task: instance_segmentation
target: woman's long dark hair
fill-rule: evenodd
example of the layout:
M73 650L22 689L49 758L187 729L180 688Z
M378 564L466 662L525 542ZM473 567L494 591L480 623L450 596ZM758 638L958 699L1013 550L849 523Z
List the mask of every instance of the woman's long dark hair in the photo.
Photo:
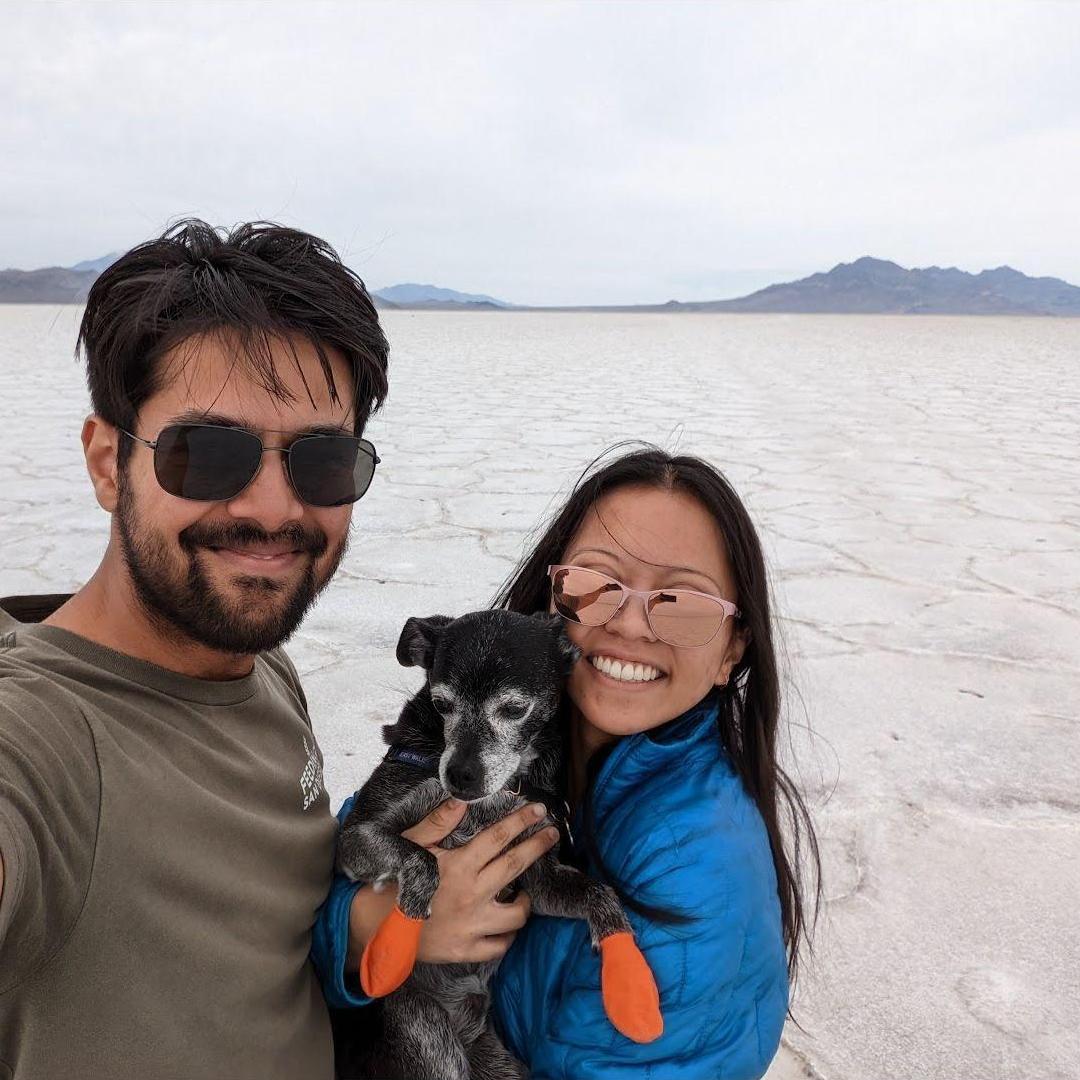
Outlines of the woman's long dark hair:
M722 474L706 462L693 456L674 456L649 445L604 462L605 454L582 475L570 496L496 597L494 605L525 613L548 610L550 594L546 567L559 563L588 512L604 494L630 485L680 491L693 495L717 522L725 541L737 591L741 626L749 630L749 641L725 688L716 694L719 705L718 736L765 823L775 867L790 981L795 982L801 948L809 945L810 899L804 877L806 870L813 870L813 910L816 916L821 893L820 855L812 821L803 797L777 761L776 744L780 710L780 684L774 641L766 567L756 530L740 498ZM599 871L629 908L669 923L686 920L638 902L604 865L596 846L588 789L583 806L588 849ZM596 754L589 764L589 787L601 762Z

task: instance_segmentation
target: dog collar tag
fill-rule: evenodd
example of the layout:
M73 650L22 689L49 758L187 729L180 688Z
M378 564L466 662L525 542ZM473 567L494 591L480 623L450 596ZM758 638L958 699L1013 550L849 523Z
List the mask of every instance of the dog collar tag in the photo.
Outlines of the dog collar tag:
M391 747L385 756L384 760L406 764L428 771L434 775L438 772L438 755L428 755L418 752L396 747Z

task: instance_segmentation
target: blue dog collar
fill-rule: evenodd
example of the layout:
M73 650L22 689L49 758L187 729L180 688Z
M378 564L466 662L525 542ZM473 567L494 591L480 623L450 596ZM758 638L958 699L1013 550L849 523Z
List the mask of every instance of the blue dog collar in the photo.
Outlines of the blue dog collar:
M429 755L414 751L397 747L390 747L383 760L405 764L424 770L434 775L438 773L439 755Z

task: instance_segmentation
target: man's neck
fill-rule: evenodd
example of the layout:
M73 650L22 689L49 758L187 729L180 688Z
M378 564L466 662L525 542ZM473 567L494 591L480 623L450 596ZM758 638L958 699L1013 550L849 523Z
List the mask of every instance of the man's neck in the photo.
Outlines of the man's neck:
M252 656L223 653L198 644L180 632L168 633L147 612L137 597L129 577L111 546L101 564L87 583L43 622L61 628L116 651L184 675L211 680L225 680L243 677L251 672L254 661Z

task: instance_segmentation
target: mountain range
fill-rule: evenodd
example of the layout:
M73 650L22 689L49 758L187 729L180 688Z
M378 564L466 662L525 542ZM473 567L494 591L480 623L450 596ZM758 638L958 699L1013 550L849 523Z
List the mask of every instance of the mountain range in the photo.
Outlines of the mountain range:
M1052 315L1080 316L1080 288L1053 277L1030 277L1006 265L974 274L952 268L905 269L896 263L867 256L793 282L772 285L739 299L694 303L671 302L665 309L713 312L760 312L874 314Z
M460 307L507 308L512 306L505 302L483 294L472 294L427 284L404 283L374 290L372 295L396 307L444 308L452 306L456 308Z
M526 308L482 294L465 293L433 285L406 283L372 291L377 308L456 310L578 310L603 311L879 314L1031 315L1080 316L1080 288L1054 277L1030 277L1006 265L974 274L951 267L908 269L887 260L863 257L793 282L775 284L738 299L642 305ZM117 256L109 255L66 268L56 267L30 271L0 270L0 303L78 303L84 301L92 281Z

